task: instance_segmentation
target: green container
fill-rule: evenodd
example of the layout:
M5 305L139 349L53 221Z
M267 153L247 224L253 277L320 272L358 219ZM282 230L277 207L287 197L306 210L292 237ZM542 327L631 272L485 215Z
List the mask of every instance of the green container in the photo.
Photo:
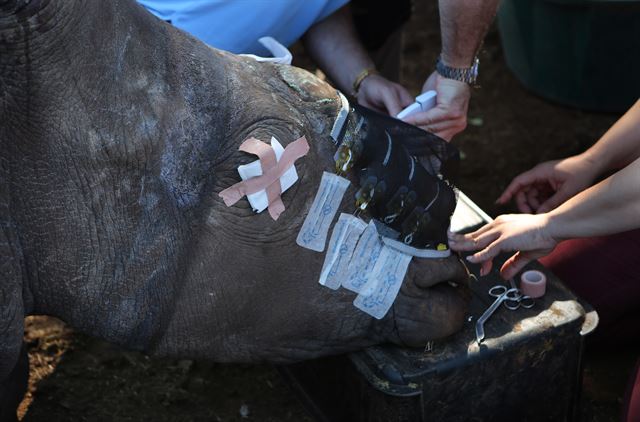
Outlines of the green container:
M498 12L498 22L507 64L521 82L534 93L558 103L594 111L620 112L627 110L640 96L640 1L570 0L504 0Z

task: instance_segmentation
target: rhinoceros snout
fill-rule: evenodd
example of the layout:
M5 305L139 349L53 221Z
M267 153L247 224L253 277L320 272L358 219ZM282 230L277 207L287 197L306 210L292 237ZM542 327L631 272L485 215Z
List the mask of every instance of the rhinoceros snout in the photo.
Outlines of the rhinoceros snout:
M424 347L428 341L445 337L459 331L464 323L471 297L468 282L468 273L457 257L453 256L445 259L414 259L398 296L392 308L386 317L393 328L387 340L399 344L414 347Z

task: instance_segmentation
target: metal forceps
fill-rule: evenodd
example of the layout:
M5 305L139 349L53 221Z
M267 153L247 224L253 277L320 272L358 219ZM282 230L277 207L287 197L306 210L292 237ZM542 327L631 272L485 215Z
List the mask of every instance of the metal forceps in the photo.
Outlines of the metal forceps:
M503 302L506 308L513 311L521 307L528 309L534 306L534 300L528 296L522 295L521 291L511 282L512 287L510 288L500 285L493 286L489 290L489 294L497 299L495 300L476 322L476 340L479 345L485 338L484 324L498 308Z

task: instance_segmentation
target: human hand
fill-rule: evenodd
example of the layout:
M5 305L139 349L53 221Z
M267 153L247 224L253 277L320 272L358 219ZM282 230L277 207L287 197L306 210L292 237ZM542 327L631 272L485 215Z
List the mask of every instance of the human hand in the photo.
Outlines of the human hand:
M514 197L519 210L525 213L545 213L555 208L576 194L590 186L598 175L599 170L594 162L582 156L578 155L566 159L544 162L525 172L515 177L496 202L504 205Z
M467 257L468 262L481 264L480 274L484 276L492 269L492 259L502 252L517 252L503 264L500 271L503 278L508 279L516 275L529 262L549 254L559 242L550 235L548 220L547 214L515 214L513 215L503 215L476 231L465 235L449 233L449 244L452 250L461 251L480 251Z
M428 78L423 86L422 92L434 89L437 93L437 103L435 107L427 111L413 114L404 119L405 122L418 126L448 141L449 141L457 134L465 129L467 124L467 113L470 96L470 88L468 84L456 80L445 78L434 71Z
M378 74L371 74L362 81L357 95L357 99L359 104L390 115L395 117L405 107L414 102L414 99L408 91L400 85L389 80Z

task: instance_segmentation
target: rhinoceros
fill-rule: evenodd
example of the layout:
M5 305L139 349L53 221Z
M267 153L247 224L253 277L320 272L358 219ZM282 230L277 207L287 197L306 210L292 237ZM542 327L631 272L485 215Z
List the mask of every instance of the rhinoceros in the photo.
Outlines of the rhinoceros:
M123 346L157 355L208 359L224 362L289 362L346 352L383 342L414 346L452 334L461 327L468 303L467 272L457 258L413 259L391 311L379 321L353 307L354 294L344 289L334 291L317 284L324 254L298 247L295 240L314 197L323 171L332 168L336 148L328 137L342 104L337 90L305 71L294 67L259 62L214 49L152 16L133 1L27 0L0 0L0 420L12 420L26 382L28 367L22 339L25 315L42 314L59 317L77 330ZM276 222L266 212L255 214L245 199L228 208L217 194L238 181L237 167L255 159L237 148L248 137L266 140L273 136L285 145L304 135L310 146L308 154L294 163L300 180L281 196L287 208ZM340 211L353 213L353 202L344 200Z

